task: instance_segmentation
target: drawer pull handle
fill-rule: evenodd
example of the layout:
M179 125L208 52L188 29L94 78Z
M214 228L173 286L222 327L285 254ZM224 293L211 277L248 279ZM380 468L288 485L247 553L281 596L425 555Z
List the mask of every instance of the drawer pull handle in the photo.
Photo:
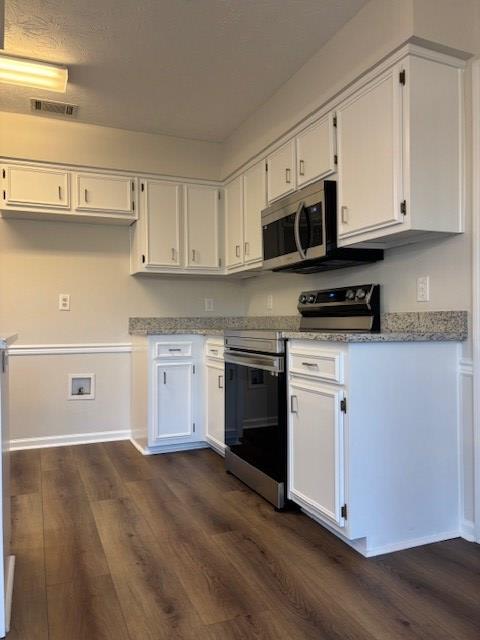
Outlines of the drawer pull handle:
M163 384L165 385L167 381L167 375L165 371L163 373Z
M85 187L84 192L84 199L85 203L88 203L88 191Z
M286 168L285 171L285 182L288 184L292 183L291 182L291 170L290 168Z
M223 375L219 375L218 378L218 387L219 389L223 389L223 380L224 376Z
M290 398L290 407L291 413L295 413L294 414L298 413L298 399L296 395L292 395Z
M175 261L176 259L176 252L175 248L172 248L171 251L172 261Z
M318 363L302 362L302 366L310 367L314 368L318 368Z
M246 256L250 255L250 249L249 242L245 242L244 245L244 252Z
M349 220L349 211L347 206L342 206L341 209L341 219L342 223L347 224L348 224Z
M181 350L181 348L169 348L169 352L180 352Z
M299 163L299 174L302 176L306 175L305 174L305 164L304 160L300 160Z
M240 245L236 245L235 248L235 254L238 259L240 256Z
M58 186L58 196L59 200L62 200L62 190L61 186Z
M214 349L212 348L211 347L210 352L214 354L218 354L219 350L218 352L218 349Z
M192 249L192 262L195 262L196 260L196 250L194 249Z

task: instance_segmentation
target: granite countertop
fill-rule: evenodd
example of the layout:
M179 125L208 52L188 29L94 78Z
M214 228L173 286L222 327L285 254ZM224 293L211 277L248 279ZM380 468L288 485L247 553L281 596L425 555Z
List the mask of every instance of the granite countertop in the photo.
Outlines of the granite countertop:
M468 315L466 311L433 311L429 312L398 312L382 314L380 333L344 332L309 332L299 331L300 316L209 317L159 318L147 318L135 317L129 319L129 334L138 336L178 334L189 334L209 336L223 336L225 330L258 330L269 329L281 331L284 338L335 342L395 342L436 341L465 341L468 336Z

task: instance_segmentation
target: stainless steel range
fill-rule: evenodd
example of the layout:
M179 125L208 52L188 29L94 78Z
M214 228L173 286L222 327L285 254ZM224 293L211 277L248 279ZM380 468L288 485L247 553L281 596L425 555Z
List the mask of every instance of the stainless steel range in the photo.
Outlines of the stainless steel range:
M285 498L287 463L287 413L285 359L285 341L277 331L228 331L225 335L225 439L226 445L225 468L280 509L285 506Z

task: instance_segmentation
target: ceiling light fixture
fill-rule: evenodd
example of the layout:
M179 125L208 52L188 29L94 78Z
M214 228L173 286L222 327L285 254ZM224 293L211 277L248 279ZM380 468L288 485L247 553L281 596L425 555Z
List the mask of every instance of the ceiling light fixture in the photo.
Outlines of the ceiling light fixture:
M65 93L68 77L68 68L47 63L4 55L0 55L0 82L22 86L26 86L51 91Z

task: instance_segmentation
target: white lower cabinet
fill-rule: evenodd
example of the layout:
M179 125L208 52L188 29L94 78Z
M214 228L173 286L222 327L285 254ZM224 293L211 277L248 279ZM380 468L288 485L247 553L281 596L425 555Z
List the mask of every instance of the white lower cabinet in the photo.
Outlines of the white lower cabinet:
M309 507L321 516L325 517L340 526L345 525L342 513L344 490L344 467L343 414L341 410L341 402L343 398L343 391L336 387L292 379L290 386L291 415L289 437L289 488L290 498Z
M294 340L288 342L289 459L288 478L288 497L302 508L304 512L366 556L371 556L457 536L459 529L458 498L458 457L456 377L458 355L456 343L438 342L385 343L375 342L342 344L322 341Z
M203 366L203 356L204 338L196 335L134 337L132 361L132 404L131 408L132 438L137 447L147 454L205 447L203 390L205 385Z
M208 340L206 350L206 405L205 436L209 445L219 453L223 455L225 451L224 404L224 364L222 352L223 350L223 341L219 342Z

